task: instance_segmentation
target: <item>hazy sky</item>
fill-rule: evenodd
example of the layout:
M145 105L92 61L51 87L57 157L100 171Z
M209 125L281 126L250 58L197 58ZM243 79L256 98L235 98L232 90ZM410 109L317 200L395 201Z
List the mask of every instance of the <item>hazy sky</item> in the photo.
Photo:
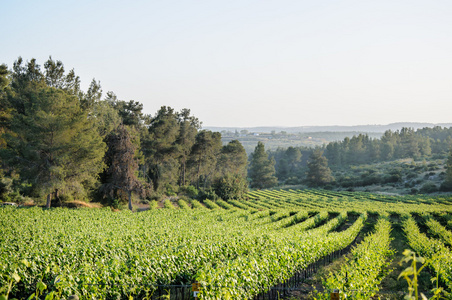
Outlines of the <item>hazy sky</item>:
M11 67L19 55L28 60L35 57L42 66L49 56L63 62L67 70L74 68L85 90L92 78L100 81L104 92L113 90L120 99L141 101L146 113L154 114L163 104L177 109L188 108L207 126L278 126L384 124L402 121L442 123L452 121L452 0L403 1L391 0L324 1L320 0L268 1L229 0L217 1L114 1L76 0L40 1L0 0L0 25L2 29L0 61Z

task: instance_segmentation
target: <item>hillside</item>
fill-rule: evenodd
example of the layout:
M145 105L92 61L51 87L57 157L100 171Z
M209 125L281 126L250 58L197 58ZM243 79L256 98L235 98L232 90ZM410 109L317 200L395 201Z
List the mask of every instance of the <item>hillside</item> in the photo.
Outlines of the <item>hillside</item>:
M254 133L267 133L284 131L288 133L302 133L325 132L350 132L373 133L382 133L387 130L393 130L391 131L399 130L404 127L418 129L426 127L442 126L443 127L451 127L452 123L434 123L412 122L398 122L396 123L392 123L385 125L365 125L343 126L338 125L324 126L300 126L294 127L272 126L250 127L227 127L205 126L202 128L210 130L220 132L224 131L239 132L243 130Z

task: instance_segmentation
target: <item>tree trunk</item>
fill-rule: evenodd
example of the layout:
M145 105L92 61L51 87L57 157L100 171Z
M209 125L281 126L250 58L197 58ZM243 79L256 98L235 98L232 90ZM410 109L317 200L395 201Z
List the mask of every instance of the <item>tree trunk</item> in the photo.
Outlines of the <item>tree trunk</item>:
M62 203L60 198L59 195L59 190L57 189L55 189L55 198L58 202L59 206L62 207Z
M47 196L46 208L50 208L51 207L51 203L52 193L49 193Z
M200 183L200 167L201 163L199 160L197 168L197 189L199 189Z
M132 203L132 192L130 191L128 191L128 206L129 210L133 211L131 210L133 210Z
M182 186L185 186L185 181L186 165L185 158L184 156L182 163Z

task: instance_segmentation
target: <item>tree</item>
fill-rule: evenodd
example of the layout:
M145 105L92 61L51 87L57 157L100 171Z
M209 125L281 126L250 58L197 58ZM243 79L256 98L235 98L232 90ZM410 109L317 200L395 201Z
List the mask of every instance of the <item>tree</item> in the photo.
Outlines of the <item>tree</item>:
M65 72L63 63L60 61L55 61L50 57L44 64L44 79L47 86L62 89L68 93L75 96L79 97L79 98L84 96L80 89L80 79L75 73L73 69L69 71L65 76L64 72Z
M137 101L131 100L127 102L122 100L118 100L115 94L111 92L107 92L107 96L106 101L110 103L110 105L116 109L119 115L122 119L123 125L133 126L137 128L141 125L145 117L142 111L143 109L143 104Z
M11 111L12 111L7 102L6 94L9 85L8 74L9 73L6 65L2 64L0 67L0 148L4 148L6 146L6 142L3 136L7 130L7 125L11 119Z
M97 179L97 175L103 168L102 158L105 152L105 145L94 127L93 121L89 119L86 112L81 109L79 99L75 96L69 94L63 90L51 87L39 86L35 90L30 89L25 93L17 93L16 97L9 100L13 102L20 101L20 110L16 110L10 126L12 133L7 135L7 148L2 154L8 161L9 165L18 167L22 178L30 181L36 189L47 194L47 207L50 207L52 195L58 196L59 191L81 197L86 197L87 188L92 187ZM17 102L12 105L17 107Z
M220 176L224 176L228 174L232 174L240 176L246 179L247 167L247 157L246 152L242 144L237 140L231 140L228 144L223 146L220 153L220 157L218 161L219 167Z
M217 170L216 166L217 164L217 159L222 146L221 139L221 134L218 132L212 132L208 130L201 130L197 135L193 146L191 151L189 164L192 166L194 175L196 182L198 190L202 179L204 182L203 187L206 188L208 181Z
M249 170L248 175L251 181L250 186L253 188L267 188L275 186L277 183L277 178L273 175L275 175L275 161L268 158L268 154L265 150L265 146L262 142L258 142L258 143L250 157L250 166Z
M120 125L122 121L117 111L111 105L108 101L99 101L94 103L91 117L95 122L97 129L99 133L102 138L106 138L108 135L110 133Z
M142 150L146 158L146 162L149 169L148 173L152 181L153 187L156 191L164 185L161 183L177 184L178 170L177 154L175 144L179 135L179 128L177 115L171 107L162 106L155 116L150 121L148 129L148 133L143 140Z
M301 149L290 146L286 151L285 154L289 168L289 172L293 174L298 167L298 165L301 161L302 155L300 150Z
M166 185L175 185L186 186L189 170L188 161L192 159L191 154L201 123L196 117L190 115L190 109L183 109L179 112L175 112L171 107L162 106L155 116L149 119L148 130L143 136L142 150L146 158L146 167L149 167L148 172L153 184L154 189L157 190Z
M344 154L342 148L342 143L338 142L330 142L326 147L326 155L328 159L330 163L331 161L332 165L341 165L343 161L343 158Z
M108 149L105 155L105 161L108 167L103 176L105 182L100 189L104 196L109 196L115 198L128 198L128 208L132 211L132 192L135 192L145 196L148 186L137 179L136 172L138 169L138 165L135 159L136 146L132 142L130 133L124 125L120 125L118 128L110 133L107 138L107 143Z
M335 180L331 174L331 171L328 166L328 161L323 155L323 151L319 149L315 149L312 153L309 160L308 165L307 179L311 186L318 186L330 183Z
M182 109L180 113L177 114L179 127L179 133L177 138L175 142L175 148L179 162L179 186L185 186L186 182L187 167L187 163L192 148L194 144L197 133L201 126L200 121L195 117L190 115L190 109Z
M412 158L418 158L420 155L420 151L419 147L418 138L415 133L413 128L407 128L403 127L400 132L399 134L400 138L401 158L409 157Z
M80 91L80 80L73 70L65 74L63 64L59 61L54 61L51 57L44 63L44 73L34 58L25 63L20 56L14 64L9 76L9 84L2 96L2 107L7 108L11 113L12 117L7 123L7 132L4 136L8 145L1 153L10 172L16 171L20 173L22 183L32 184L34 192L47 193L47 206L50 206L52 195L58 196L60 192L69 197L85 198L88 192L97 181L97 174L103 170L102 158L105 152L105 145L95 126L95 120L91 115L91 109L84 108L85 94Z
M441 185L441 190L446 191L452 191L452 150L451 148L446 164L446 176L444 181Z

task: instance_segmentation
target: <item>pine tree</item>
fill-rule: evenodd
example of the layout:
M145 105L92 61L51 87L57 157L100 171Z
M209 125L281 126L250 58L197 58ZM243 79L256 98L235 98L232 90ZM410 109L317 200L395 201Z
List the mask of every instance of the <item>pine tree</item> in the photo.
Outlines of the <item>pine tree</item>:
M10 125L12 134L7 135L7 149L2 151L10 166L18 167L22 179L30 181L37 191L47 193L47 207L50 207L52 195L58 196L58 192L82 198L87 197L87 189L93 186L97 179L97 175L103 168L102 158L105 152L105 145L98 133L94 128L93 120L89 119L86 112L81 109L78 97L69 94L64 90L44 86L29 91L28 95L20 95L23 111L16 110Z
M250 166L249 170L248 175L251 181L250 186L253 188L259 188L259 189L272 187L277 184L277 179L275 176L275 161L268 158L268 154L265 150L265 146L262 142L258 142L257 147L256 145L255 150L251 155Z
M221 134L217 132L212 132L208 130L201 130L196 136L194 144L190 155L189 164L191 166L193 175L195 179L197 188L201 187L201 181L203 181L203 187L207 189L208 182L210 183L214 175L217 171L217 161L222 145L221 138Z
M177 183L178 175L178 169L177 154L175 145L179 134L179 129L177 115L171 107L162 106L155 116L151 120L148 129L148 133L143 140L142 149L146 158L146 162L149 169L148 173L155 191L159 190L167 183L174 185Z
M335 180L331 174L331 171L328 166L328 160L323 156L323 152L319 149L315 149L311 155L308 164L307 180L311 186L318 186L330 183Z
M0 148L4 148L6 146L6 142L4 139L3 135L7 130L7 125L11 118L11 108L7 107L9 106L6 101L6 95L9 83L7 66L3 64L0 67Z
M190 109L182 109L180 113L177 114L178 118L179 129L179 133L177 138L175 142L175 150L179 163L179 186L185 186L188 171L187 168L187 164L191 150L194 144L197 133L201 126L201 122L195 117L190 115Z
M229 174L237 175L246 179L247 169L247 158L246 151L241 143L237 140L231 140L228 144L223 146L221 150L220 157L218 161L219 169L220 176L225 176Z
M452 150L451 148L446 164L446 176L444 181L441 186L441 190L446 191L452 191Z

